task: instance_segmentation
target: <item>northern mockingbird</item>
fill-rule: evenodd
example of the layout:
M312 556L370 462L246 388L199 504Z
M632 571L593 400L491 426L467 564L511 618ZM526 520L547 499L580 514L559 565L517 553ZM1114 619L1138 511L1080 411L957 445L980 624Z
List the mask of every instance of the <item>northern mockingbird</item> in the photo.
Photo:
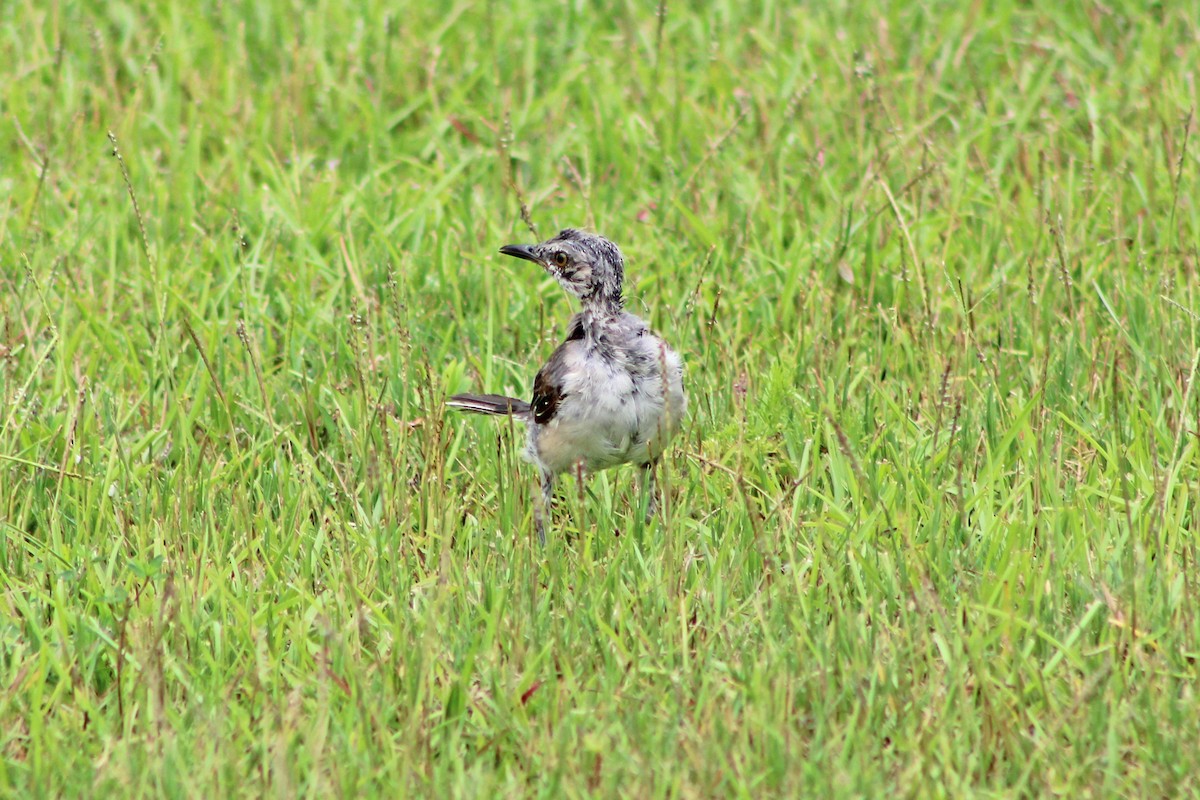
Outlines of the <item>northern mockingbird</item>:
M542 505L534 513L539 539L544 542L544 509L550 508L555 477L570 470L597 471L632 462L646 470L649 514L656 512L654 468L670 439L679 428L686 411L681 358L638 317L624 310L622 292L624 261L618 246L602 236L568 228L541 244L502 246L500 253L537 263L582 304L582 310L572 317L565 338L535 377L531 402L499 395L459 394L446 401L451 407L492 415L509 415L529 426L525 455L541 472Z

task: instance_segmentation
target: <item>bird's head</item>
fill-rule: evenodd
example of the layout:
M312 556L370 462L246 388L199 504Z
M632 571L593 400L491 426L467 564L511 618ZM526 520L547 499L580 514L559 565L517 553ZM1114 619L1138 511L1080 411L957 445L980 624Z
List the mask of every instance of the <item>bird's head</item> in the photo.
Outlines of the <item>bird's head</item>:
M581 300L585 306L621 307L624 264L623 256L617 246L603 236L569 228L561 231L551 239L535 245L506 245L500 248L501 253L535 262L552 275L567 292Z

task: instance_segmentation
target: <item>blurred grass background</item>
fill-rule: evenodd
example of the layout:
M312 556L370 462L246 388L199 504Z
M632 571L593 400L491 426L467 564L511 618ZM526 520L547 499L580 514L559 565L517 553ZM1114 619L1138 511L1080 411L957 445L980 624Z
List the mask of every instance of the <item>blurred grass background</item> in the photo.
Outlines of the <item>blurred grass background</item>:
M0 793L15 796L974 796L1188 796L1200 792L1196 508L1200 491L1195 104L1200 18L1184 3L629 3L9 2L0 21L0 529ZM668 463L664 513L642 525L633 469L567 482L547 548L531 538L535 475L520 459L523 431L442 411L446 394L480 389L524 395L574 309L552 280L495 253L500 244L533 240L521 204L542 237L573 224L613 237L627 254L630 304L683 352L692 414Z

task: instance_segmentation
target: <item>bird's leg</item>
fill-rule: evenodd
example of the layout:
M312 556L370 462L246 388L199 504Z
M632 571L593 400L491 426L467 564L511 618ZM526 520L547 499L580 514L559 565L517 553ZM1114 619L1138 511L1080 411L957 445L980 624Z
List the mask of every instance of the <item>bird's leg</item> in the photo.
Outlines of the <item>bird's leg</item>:
M657 461L647 463L642 465L643 475L643 483L644 491L648 496L646 504L646 521L648 524L657 513L658 505L655 476Z
M541 478L541 503L535 507L535 526L540 544L544 545L546 540L545 535L545 517L551 513L553 497L553 475L547 471L542 471Z

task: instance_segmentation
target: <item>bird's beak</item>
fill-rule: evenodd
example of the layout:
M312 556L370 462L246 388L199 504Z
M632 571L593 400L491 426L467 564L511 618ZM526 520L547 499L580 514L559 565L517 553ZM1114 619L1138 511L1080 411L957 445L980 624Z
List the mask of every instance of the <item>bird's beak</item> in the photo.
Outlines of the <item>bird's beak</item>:
M540 258L534 253L534 246L530 245L518 245L515 244L502 246L499 251L500 253L511 256L527 260L540 264L542 263Z

